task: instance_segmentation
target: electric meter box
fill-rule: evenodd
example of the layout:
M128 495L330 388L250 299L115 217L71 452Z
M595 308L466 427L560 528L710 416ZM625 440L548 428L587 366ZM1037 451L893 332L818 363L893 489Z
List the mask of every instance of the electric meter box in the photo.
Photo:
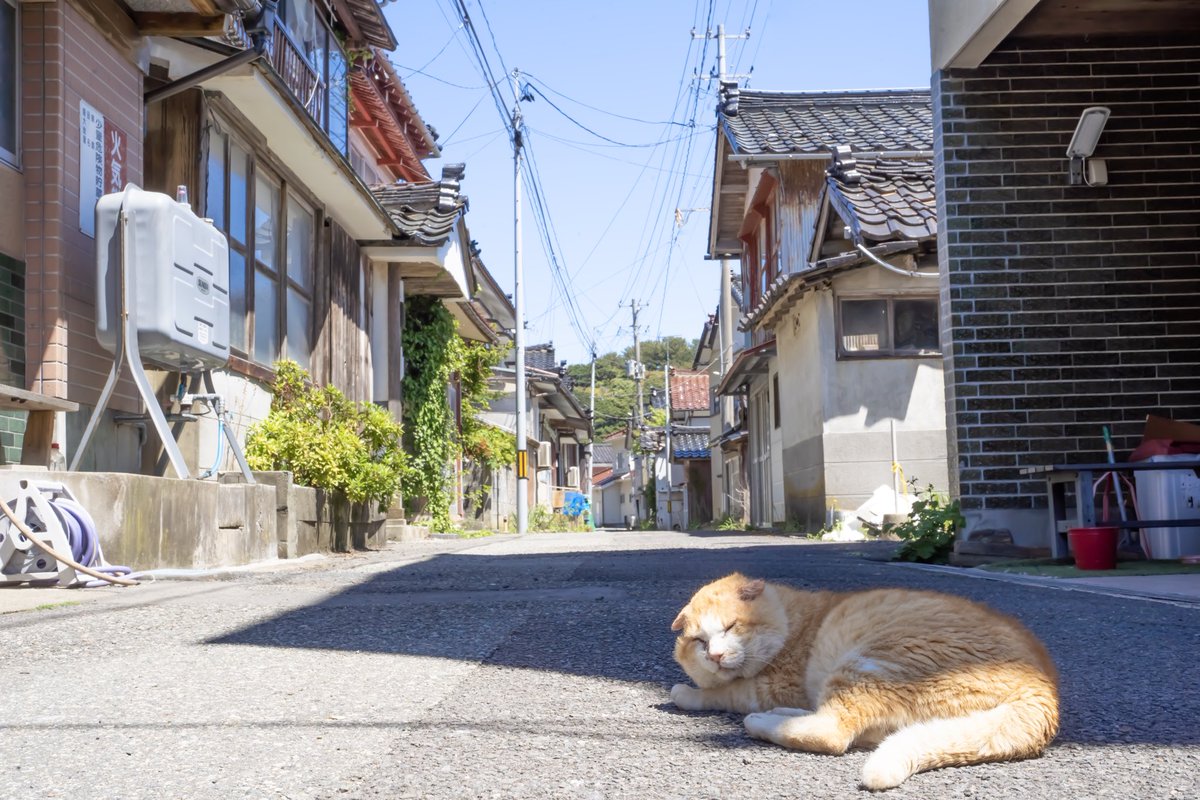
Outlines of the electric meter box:
M125 248L125 278L130 287L142 361L157 368L189 372L223 367L229 360L230 325L228 244L223 234L210 223L197 216L189 206L162 194L130 187L124 192L105 195L96 204L97 285L97 339L106 350L115 354L120 330L120 275L122 254L119 217L123 201L128 220Z

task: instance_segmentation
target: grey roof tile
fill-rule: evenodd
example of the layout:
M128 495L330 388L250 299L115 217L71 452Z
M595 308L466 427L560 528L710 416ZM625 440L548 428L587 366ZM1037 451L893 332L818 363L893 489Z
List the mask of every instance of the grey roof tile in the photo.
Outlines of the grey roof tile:
M845 149L839 148L827 179L831 201L855 231L859 238L880 241L895 239L918 240L937 237L936 188L933 163L931 159L854 157Z
M419 245L437 247L447 241L458 219L469 207L468 197L460 193L461 165L448 165L443 171L443 180L430 182L379 185L372 187L372 193L401 230L400 241L411 241Z
M706 427L694 427L674 426L672 430L671 449L674 458L711 458L711 449L709 445L710 430Z
M849 145L854 152L897 152L930 151L933 145L931 97L927 89L813 93L737 91L737 103L723 103L719 121L736 154L753 155L824 154L837 145Z

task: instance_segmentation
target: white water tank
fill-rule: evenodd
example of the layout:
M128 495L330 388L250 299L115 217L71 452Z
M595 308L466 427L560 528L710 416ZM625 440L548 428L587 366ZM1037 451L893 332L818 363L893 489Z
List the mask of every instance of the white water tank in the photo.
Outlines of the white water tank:
M144 191L131 186L124 192L104 195L96 205L97 289L97 341L110 352L115 352L120 321L119 273L121 256L118 220L123 201L129 220L126 248L127 280L131 286L138 333L138 345L143 362L164 370L187 371L221 368L229 361L230 330L228 245L222 232L196 215L186 203L180 203L165 194Z

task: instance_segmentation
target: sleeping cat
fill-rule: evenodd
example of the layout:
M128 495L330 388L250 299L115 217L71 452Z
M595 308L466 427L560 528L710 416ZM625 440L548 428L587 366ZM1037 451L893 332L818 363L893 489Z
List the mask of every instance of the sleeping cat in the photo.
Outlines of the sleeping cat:
M969 600L936 593L891 588L849 593L809 592L733 574L699 589L674 621L676 659L698 688L679 683L670 691L673 702L683 710L722 710L748 714L743 723L749 735L802 751L840 755L853 745L876 748L862 769L861 784L872 791L896 787L916 772L948 766L1037 756L1055 736L1058 726L1057 672L1043 645L1017 621Z

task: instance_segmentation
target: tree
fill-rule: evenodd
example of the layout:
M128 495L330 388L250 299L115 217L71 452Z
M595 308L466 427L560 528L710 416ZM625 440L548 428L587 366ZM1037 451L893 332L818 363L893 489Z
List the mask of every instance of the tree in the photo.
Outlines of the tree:
M627 376L626 362L634 359L635 348L631 345L621 352L609 352L596 358L596 384L595 431L598 440L626 426L637 402L636 382ZM690 341L678 336L670 336L657 340L646 341L641 344L641 353L647 376L643 384L643 398L648 411L652 387L660 391L664 388L663 370L669 352L671 366L690 369L697 341ZM589 398L591 374L591 362L567 365L567 373L575 382L577 394L586 404Z

